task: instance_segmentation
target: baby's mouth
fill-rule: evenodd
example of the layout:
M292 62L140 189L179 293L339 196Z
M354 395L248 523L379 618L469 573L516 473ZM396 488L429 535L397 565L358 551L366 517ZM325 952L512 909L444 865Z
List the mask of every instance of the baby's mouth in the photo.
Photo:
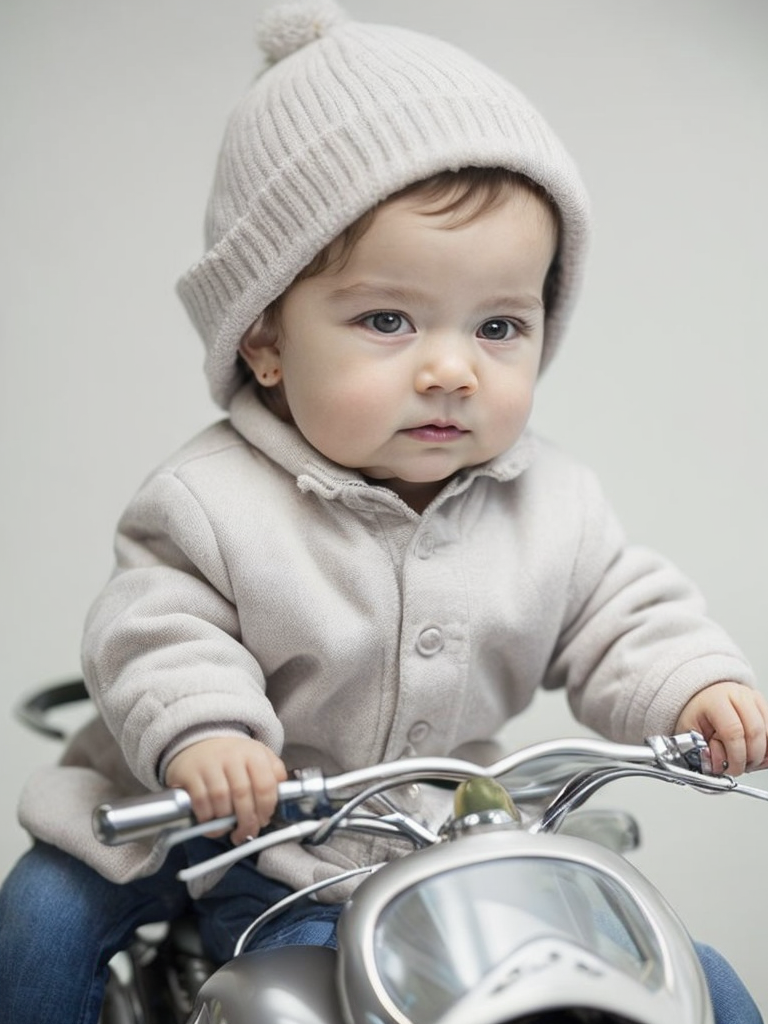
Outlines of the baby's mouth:
M404 430L406 434L413 439L436 443L448 443L458 440L469 432L459 424L452 422L435 421L426 423Z

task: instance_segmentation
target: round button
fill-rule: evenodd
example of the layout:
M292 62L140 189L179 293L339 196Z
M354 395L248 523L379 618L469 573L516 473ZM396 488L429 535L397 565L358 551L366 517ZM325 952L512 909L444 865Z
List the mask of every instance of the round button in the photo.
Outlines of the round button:
M423 721L418 721L410 729L408 733L408 739L413 745L424 741L431 730L429 724Z
M444 645L444 640L442 632L438 627L429 627L421 632L416 642L416 648L419 653L425 656L432 656L441 651Z
M416 551L417 557L424 560L428 559L434 554L435 546L434 536L427 532L420 537L416 546Z

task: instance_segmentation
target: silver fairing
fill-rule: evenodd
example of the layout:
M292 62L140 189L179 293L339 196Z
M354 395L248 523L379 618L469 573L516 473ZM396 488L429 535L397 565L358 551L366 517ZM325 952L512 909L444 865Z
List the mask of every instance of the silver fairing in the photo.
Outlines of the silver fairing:
M588 841L564 836L495 829L426 849L388 865L360 886L339 922L339 993L347 1024L503 1024L550 1009L579 1008L601 1011L605 1020L631 1021L635 1024L713 1024L705 978L683 925L656 889L623 858Z
M244 954L222 967L205 982L197 997L190 1024L340 1024L342 1017L336 989L336 952L328 948L295 946Z

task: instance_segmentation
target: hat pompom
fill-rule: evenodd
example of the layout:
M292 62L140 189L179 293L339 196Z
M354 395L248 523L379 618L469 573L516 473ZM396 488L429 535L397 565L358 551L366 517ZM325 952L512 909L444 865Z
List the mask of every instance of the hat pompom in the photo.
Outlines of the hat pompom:
M332 27L346 20L345 12L332 0L290 0L274 7L264 15L257 29L257 41L271 64L279 61L326 34Z

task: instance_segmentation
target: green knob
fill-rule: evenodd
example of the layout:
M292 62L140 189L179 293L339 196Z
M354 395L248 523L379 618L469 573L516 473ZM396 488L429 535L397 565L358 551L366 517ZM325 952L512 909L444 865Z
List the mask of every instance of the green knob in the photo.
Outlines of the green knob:
M509 794L502 785L493 779L479 777L464 781L457 787L454 798L454 811L456 818L462 818L470 814L476 814L486 811L498 810L508 813L515 822L521 822L521 815Z

